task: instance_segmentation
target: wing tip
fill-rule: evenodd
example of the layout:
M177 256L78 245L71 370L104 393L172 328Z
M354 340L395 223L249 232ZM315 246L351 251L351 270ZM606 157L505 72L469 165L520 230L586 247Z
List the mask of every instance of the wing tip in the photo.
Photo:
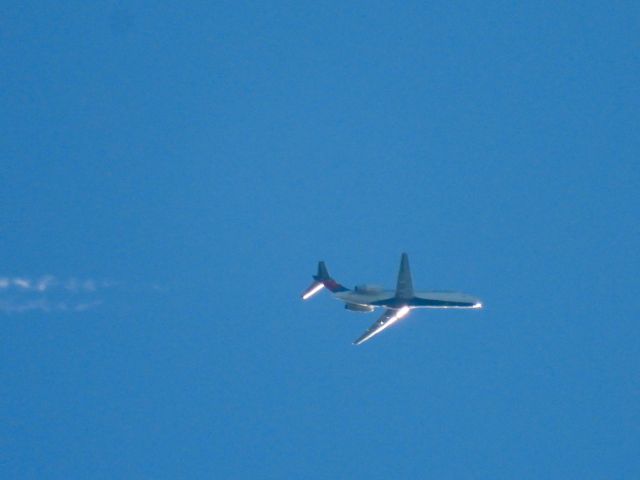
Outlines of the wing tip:
M374 335L371 334L371 332L367 331L355 340L352 343L352 345L358 346L362 344L371 339Z

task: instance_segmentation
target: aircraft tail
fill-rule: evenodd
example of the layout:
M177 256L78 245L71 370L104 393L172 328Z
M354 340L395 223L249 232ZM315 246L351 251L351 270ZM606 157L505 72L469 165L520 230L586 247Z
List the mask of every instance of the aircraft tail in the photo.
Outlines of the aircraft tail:
M323 281L331 278L329 274L326 266L324 261L319 261L317 270L317 274L313 277L318 281Z
M400 267L398 275L396 291L396 297L400 299L409 299L413 298L414 294L410 269L409 265L408 256L406 253L403 253L401 259Z
M324 261L318 262L317 274L313 276L314 282L310 285L308 289L303 292L302 299L306 300L317 293L325 287L333 293L349 290L348 289L334 280L329 274Z

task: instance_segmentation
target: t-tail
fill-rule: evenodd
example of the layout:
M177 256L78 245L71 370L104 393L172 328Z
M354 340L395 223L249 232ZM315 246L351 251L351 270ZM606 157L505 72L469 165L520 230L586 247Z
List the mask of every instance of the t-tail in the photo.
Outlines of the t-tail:
M320 261L318 264L317 274L313 276L314 281L309 287L308 289L303 292L302 297L303 300L307 300L325 287L333 293L349 290L348 289L334 280L329 274L324 261Z

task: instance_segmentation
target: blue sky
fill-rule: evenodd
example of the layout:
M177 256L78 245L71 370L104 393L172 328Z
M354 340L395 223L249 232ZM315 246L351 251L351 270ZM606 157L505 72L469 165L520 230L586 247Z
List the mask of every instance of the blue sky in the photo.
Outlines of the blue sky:
M638 241L639 9L635 2L567 4L540 1L518 6L505 2L404 2L203 2L184 4L131 2L25 2L0 8L0 154L0 316L2 340L0 351L0 475L8 478L633 478L640 472ZM350 312L326 295L303 304L298 298L321 258L341 283L394 283L401 251L409 252L416 287L458 290L481 296L487 307L481 311L418 311L361 348L350 345L375 318Z

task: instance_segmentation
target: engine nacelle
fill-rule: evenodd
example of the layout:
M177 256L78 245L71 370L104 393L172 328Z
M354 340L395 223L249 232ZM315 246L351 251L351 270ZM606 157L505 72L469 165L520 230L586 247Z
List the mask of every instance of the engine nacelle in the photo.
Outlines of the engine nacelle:
M364 305L352 303L346 303L345 306L346 309L353 311L366 313L374 311L374 307L368 305Z
M359 285L355 287L355 291L359 293L377 293L383 291L383 287L381 286L375 285L365 284L363 285Z

